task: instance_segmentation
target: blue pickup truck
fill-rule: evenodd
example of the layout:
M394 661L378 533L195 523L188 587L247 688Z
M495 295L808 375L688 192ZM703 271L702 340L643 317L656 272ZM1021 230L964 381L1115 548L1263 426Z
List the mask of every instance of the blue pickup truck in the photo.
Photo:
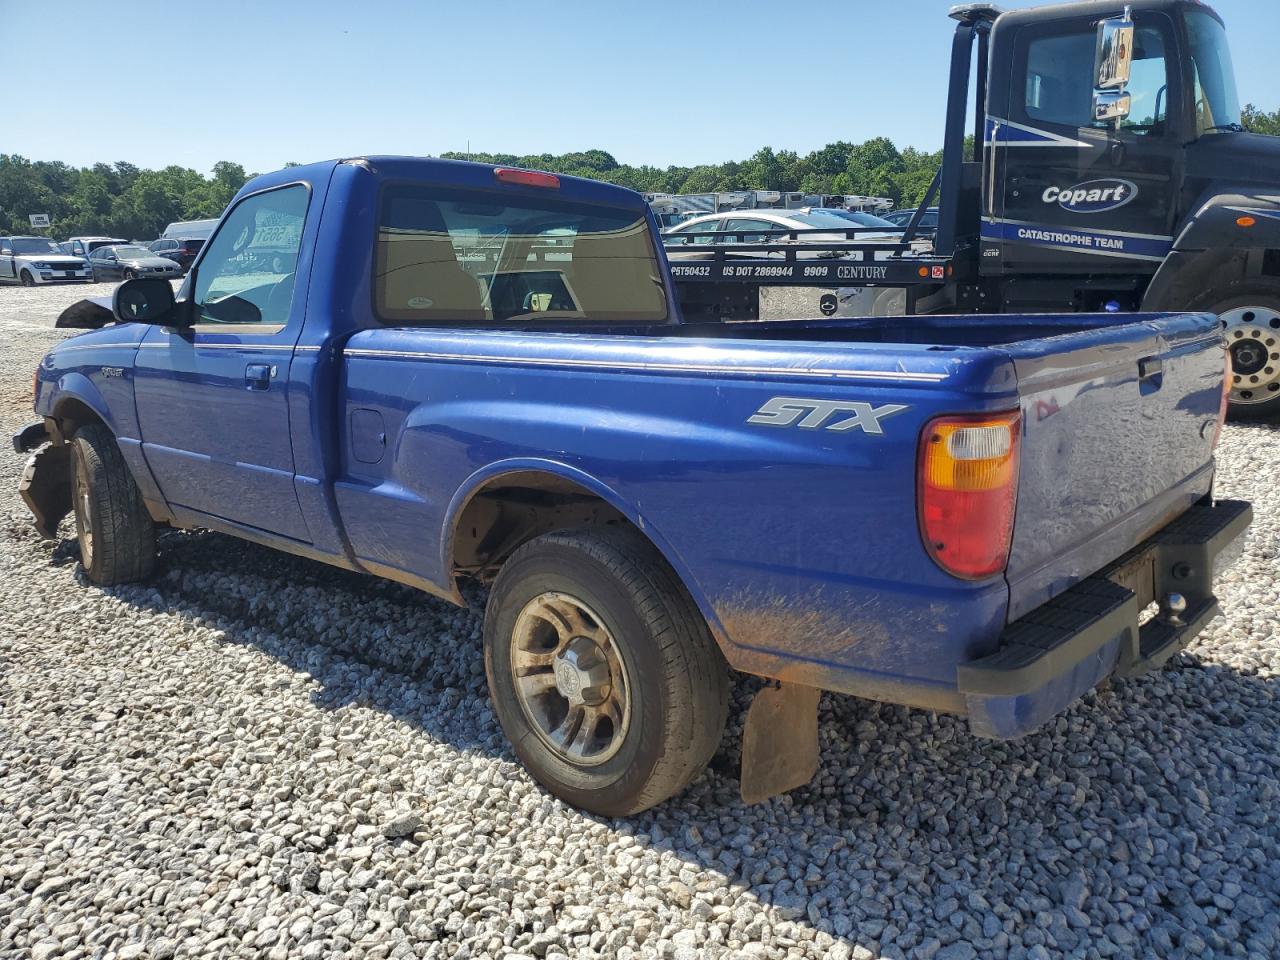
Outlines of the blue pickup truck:
M368 157L296 167L254 179L232 202L177 295L165 280L126 281L107 304L84 301L59 322L94 327L55 346L35 373L35 423L13 439L30 456L20 489L45 537L73 512L85 574L105 586L147 577L156 565L156 525L211 529L462 602L467 582L489 585L483 648L494 709L521 762L555 794L589 811L626 816L666 799L692 781L716 750L726 722L730 669L766 678L747 713L743 743L742 795L752 801L807 782L817 767L817 692L825 689L967 716L975 735L1012 739L1030 731L1106 678L1159 666L1218 613L1212 582L1250 522L1249 504L1213 499L1214 450L1224 413L1225 346L1215 317L1205 314L974 316L697 324L681 322L656 224L641 195L607 184L524 170L431 159ZM272 261L249 254L269 242Z

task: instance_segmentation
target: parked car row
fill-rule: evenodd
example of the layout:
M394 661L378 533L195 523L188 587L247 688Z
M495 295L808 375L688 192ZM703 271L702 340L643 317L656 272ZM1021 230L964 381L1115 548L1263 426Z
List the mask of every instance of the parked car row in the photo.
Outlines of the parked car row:
M61 242L39 236L18 236L0 237L0 283L17 283L26 286L54 283L87 283L143 277L174 278L183 276L192 265L216 220L171 223L160 238L150 242L102 236L77 236Z

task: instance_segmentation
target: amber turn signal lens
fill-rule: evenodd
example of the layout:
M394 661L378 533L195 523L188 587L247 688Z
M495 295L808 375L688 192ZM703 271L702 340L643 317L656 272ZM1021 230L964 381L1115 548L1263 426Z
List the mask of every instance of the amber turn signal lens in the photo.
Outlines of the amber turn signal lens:
M1246 228L1254 226L1256 223L1256 218L1247 215L1236 218L1236 224L1241 227Z

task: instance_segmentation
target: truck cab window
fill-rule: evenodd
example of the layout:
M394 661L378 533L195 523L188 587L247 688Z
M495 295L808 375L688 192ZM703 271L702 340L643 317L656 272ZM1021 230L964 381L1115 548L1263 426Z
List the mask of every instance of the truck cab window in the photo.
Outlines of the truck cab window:
M1197 133L1229 131L1240 122L1240 109L1233 67L1225 29L1215 17L1204 11L1191 10L1185 14L1194 78L1195 113Z
M193 301L198 307L198 323L256 323L281 326L287 322L292 301L296 268L309 196L308 188L298 184L250 196L234 207L222 221L196 274Z
M385 322L400 324L487 324L565 320L643 323L666 321L668 308L662 278L644 212L486 191L444 190L414 185L393 185L385 189L381 203L374 276L377 312Z
M1093 121L1093 93L1092 80L1097 37L1092 26L1084 26L1070 33L1038 37L1028 42L1024 110L1031 121L1081 128L1106 126ZM1135 32L1135 53L1130 82L1126 88L1132 98L1132 113L1121 125L1121 129L1133 135L1163 134L1168 110L1167 68L1164 41L1160 30L1152 26L1139 26Z

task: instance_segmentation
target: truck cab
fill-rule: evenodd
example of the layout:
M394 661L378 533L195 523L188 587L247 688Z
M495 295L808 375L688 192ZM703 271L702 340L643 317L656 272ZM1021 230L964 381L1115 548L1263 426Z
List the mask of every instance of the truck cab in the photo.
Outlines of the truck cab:
M978 43L979 78L974 101L976 152L965 162L943 162L941 252L956 254L959 283L918 297L918 313L960 308L1009 310L1204 310L1221 315L1232 348L1231 411L1236 418L1262 418L1280 411L1280 140L1243 131L1225 22L1211 7L1196 0L1140 0L1127 4L1079 2L1007 12L979 3L955 9L952 14L959 21L948 122L947 153L960 157L968 88L959 71L970 62L964 33Z
M1243 131L1225 24L1212 8L1196 0L1094 0L1006 12L985 1L956 6L949 15L958 22L953 39L941 169L906 225L899 249L878 256L851 234L843 245L790 233L769 247L742 248L743 236L727 233L720 242L740 245L727 261L691 268L684 257L672 270L686 315L712 315L722 320L760 319L766 284L813 288L809 295L792 296L816 314L822 301L851 301L855 287L897 288L863 300L874 315L980 312L1202 311L1219 315L1231 349L1229 409L1235 419L1262 419L1280 414L1280 140ZM794 255L801 248L806 258L832 268L780 268L768 258ZM928 258L911 242L934 234Z

